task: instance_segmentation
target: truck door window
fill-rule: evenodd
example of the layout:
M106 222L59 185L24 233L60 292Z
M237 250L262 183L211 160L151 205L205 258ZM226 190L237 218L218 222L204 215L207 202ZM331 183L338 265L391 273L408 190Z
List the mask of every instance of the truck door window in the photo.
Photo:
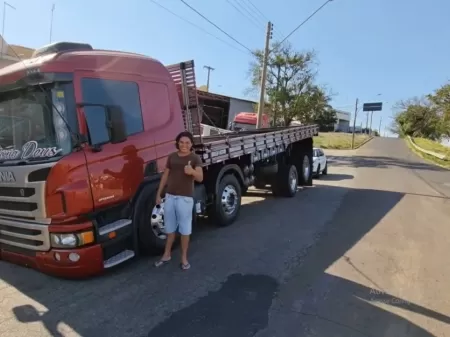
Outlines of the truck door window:
M82 78L81 83L82 89L83 103L107 105L116 105L121 107L124 113L125 123L128 137L129 136L143 131L143 123L138 84L134 82L111 80L88 78ZM98 114L96 109L96 113L88 113L94 116L92 122L97 124L101 123L103 129L106 125L100 120L105 118L104 113ZM90 135L92 137L98 138L106 136L102 130L100 135ZM85 111L92 108L93 107L85 107ZM88 126L90 130L93 127ZM94 130L95 134L98 131Z
M89 131L89 138L90 144L95 145L99 145L107 143L110 141L108 130L106 126L106 118L105 109L100 106L85 106L85 116L87 123Z

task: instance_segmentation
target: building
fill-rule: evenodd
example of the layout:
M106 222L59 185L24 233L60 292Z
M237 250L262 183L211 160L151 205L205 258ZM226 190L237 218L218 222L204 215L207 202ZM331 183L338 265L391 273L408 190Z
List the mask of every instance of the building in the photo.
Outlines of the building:
M238 113L243 112L254 112L255 108L256 102L248 100L236 98L204 91L199 89L198 94L199 103L202 113L202 123L213 126L226 129Z
M26 59L31 58L34 51L34 49L29 48L17 45L8 44L0 35L0 45L1 43L0 52L0 68L2 68L19 61L22 59Z
M334 127L334 131L337 132L349 132L350 130L350 126L351 114L348 112L342 111L340 110L336 110L336 114L337 120Z

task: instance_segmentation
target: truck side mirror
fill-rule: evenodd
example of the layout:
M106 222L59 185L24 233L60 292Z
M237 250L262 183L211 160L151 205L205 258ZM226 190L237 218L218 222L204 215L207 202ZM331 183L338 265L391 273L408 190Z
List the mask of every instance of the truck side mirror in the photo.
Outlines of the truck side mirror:
M110 143L114 144L123 142L127 140L127 134L124 119L124 114L122 108L119 106L106 106L106 112L107 126L109 130L110 136Z

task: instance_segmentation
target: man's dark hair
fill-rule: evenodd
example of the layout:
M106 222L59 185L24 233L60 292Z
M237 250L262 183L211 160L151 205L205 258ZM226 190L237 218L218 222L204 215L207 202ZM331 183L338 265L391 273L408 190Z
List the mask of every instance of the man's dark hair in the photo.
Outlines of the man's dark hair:
M179 148L179 142L182 137L186 137L190 139L191 143L194 144L194 138L192 134L188 131L184 131L180 133L179 133L176 138L175 141L175 145L178 150ZM193 147L191 147L191 152L193 149Z

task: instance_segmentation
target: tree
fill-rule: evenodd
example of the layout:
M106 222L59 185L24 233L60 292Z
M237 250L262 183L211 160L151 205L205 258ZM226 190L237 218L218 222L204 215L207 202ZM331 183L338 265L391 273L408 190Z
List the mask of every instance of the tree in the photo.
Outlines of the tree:
M319 110L314 113L314 118L313 120L314 124L318 124L319 126L320 131L333 131L334 127L334 126L337 121L336 111L334 109L330 108L325 108L327 109Z
M433 140L440 140L444 134L443 123L442 117L434 104L429 99L425 98L414 98L406 101L402 101L397 104L397 108L400 110L395 116L392 131L396 133L401 137L407 136L427 138Z
M297 119L304 123L308 123L314 121L314 113L319 114L325 109L329 107L329 97L322 88L320 88L314 83L316 72L314 69L315 61L315 55L314 51L302 52L295 51L289 43L281 45L273 44L268 62L266 86L266 96L271 108L270 113L272 119L276 125L280 124L289 125L292 120ZM260 88L263 54L263 50L255 50L255 60L251 61L249 73L251 80L251 87L249 91L257 92Z
M407 136L427 138L433 140L439 140L450 137L450 83L442 86L433 93L420 98L416 97L405 101L400 101L396 107L398 111L395 116L391 131L397 133L400 137Z
M441 124L442 132L444 137L450 137L450 84L444 85L434 92L435 93L427 96L429 100L434 106L442 120L442 126Z

